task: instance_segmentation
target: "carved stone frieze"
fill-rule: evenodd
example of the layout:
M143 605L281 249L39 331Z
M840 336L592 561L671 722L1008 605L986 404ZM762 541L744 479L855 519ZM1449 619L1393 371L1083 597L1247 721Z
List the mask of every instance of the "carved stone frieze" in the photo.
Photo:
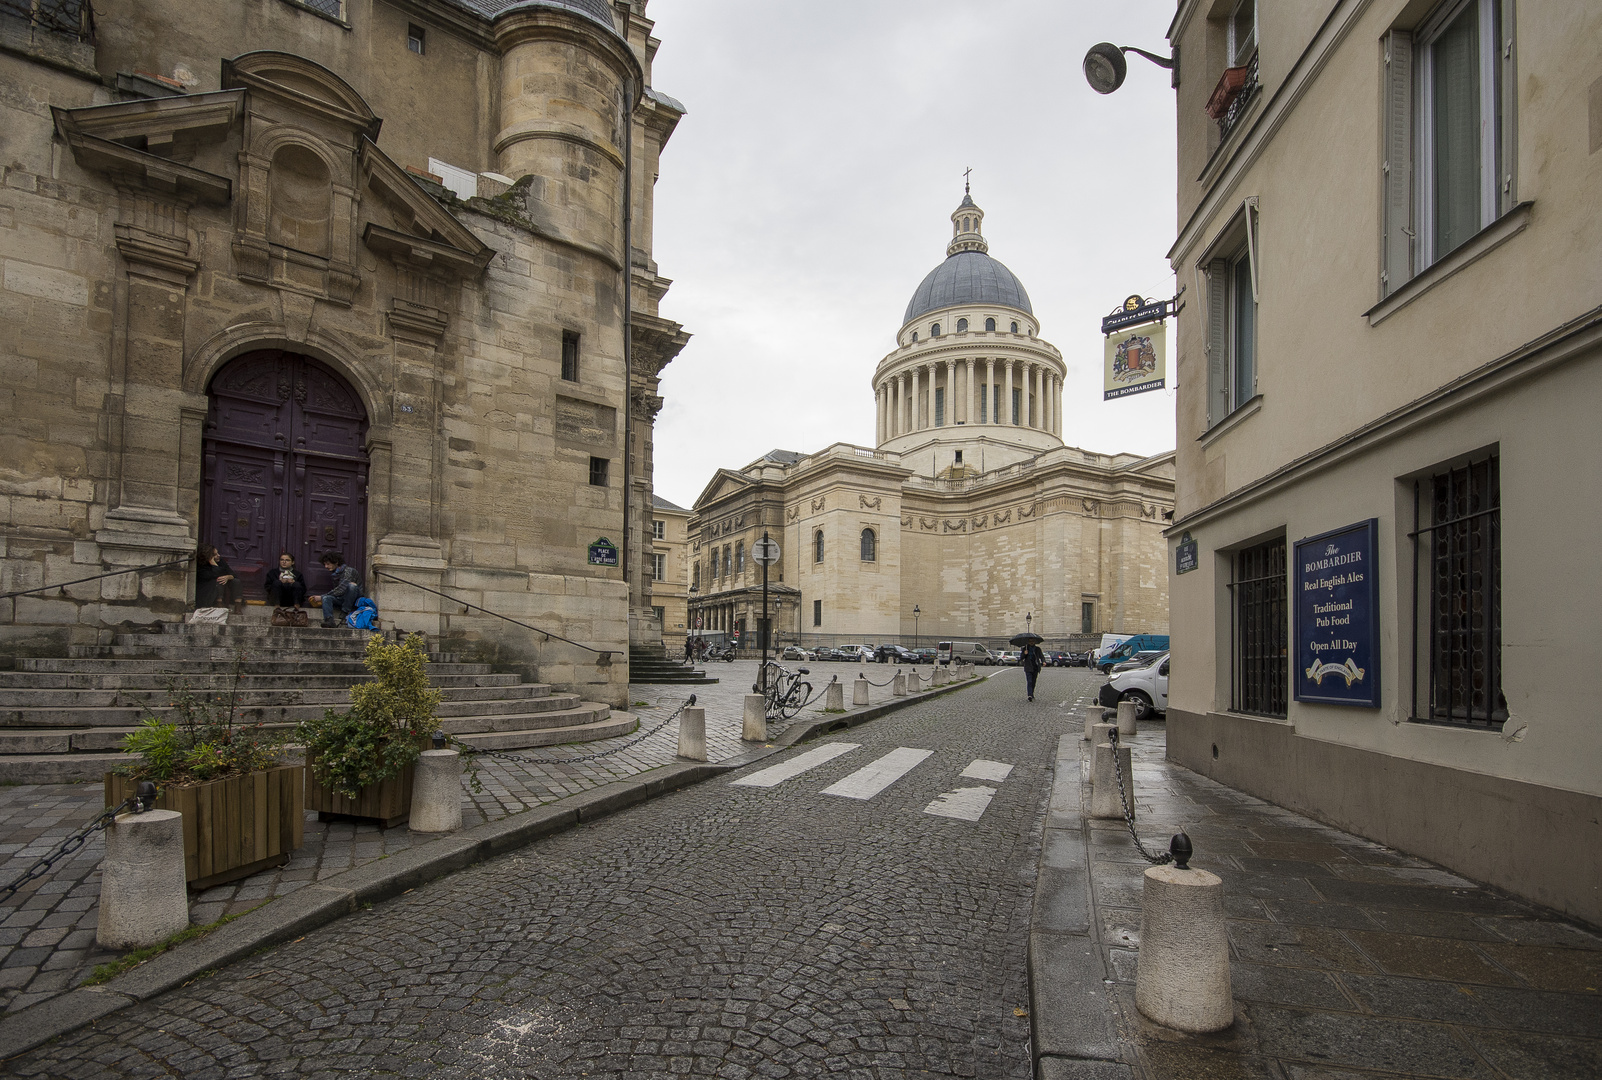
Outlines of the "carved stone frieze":
M881 509L882 503L882 498L877 496L870 498L865 495L859 494L859 508L873 509L876 510Z

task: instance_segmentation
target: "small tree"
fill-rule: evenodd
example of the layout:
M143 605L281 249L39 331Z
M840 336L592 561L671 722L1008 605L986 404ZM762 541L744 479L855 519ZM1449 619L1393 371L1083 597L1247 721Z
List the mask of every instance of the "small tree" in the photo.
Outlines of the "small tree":
M418 759L424 744L441 725L435 713L441 697L428 678L426 645L422 636L415 634L395 644L375 635L367 642L365 664L374 679L351 688L352 709L344 714L328 708L321 718L302 721L295 730L320 783L349 798L358 798L361 788L397 777Z

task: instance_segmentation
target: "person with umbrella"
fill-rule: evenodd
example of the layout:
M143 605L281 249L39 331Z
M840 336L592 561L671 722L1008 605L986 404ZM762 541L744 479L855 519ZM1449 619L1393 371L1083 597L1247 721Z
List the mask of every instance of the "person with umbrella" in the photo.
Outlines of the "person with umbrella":
M1030 632L1014 636L1009 643L1020 647L1019 663L1025 671L1027 696L1028 701L1033 702L1037 678L1045 660L1040 644L1043 639L1040 635Z

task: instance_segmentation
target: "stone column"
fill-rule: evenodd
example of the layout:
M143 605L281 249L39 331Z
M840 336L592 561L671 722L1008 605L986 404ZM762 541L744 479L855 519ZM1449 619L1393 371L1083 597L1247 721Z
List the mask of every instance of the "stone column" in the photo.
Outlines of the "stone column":
M921 390L920 382L922 371L921 367L916 367L911 371L910 382L910 394L911 416L909 424L909 431L915 432L921 429L921 410L920 406Z
M996 388L995 377L995 358L987 358L986 363L986 388L985 395L988 400L989 408L987 416L983 418L985 423L998 423L997 414L995 407Z
M1013 412L1013 376L1014 360L1003 360L1004 370L1005 390L1000 423L1012 425L1016 422Z
M954 357L946 361L946 391L945 400L946 412L945 421L948 426L955 425L957 418L956 369L957 362Z
M971 356L966 359L966 381L964 399L964 407L962 419L967 423L971 425L974 421L975 389L975 359Z

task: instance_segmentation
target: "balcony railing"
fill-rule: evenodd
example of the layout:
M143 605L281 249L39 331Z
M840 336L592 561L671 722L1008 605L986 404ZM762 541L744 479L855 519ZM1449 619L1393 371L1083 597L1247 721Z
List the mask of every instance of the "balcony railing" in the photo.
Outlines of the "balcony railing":
M1245 67L1243 80L1217 119L1221 141L1228 138L1235 125L1245 113L1260 88L1258 77L1258 57L1255 52Z
M93 9L90 0L0 0L0 17L25 21L37 29L74 38L84 42L92 42L94 33Z

